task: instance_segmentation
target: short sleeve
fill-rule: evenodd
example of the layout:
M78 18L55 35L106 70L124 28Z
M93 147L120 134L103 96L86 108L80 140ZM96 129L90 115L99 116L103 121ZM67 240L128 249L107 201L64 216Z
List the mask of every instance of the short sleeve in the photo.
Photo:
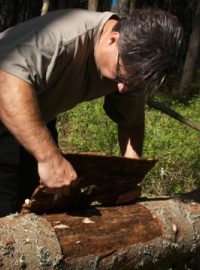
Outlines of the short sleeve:
M106 96L104 100L104 109L107 115L115 122L120 126L128 127L129 126L142 124L144 121L144 95L137 96L130 93L121 94L117 92L111 94Z

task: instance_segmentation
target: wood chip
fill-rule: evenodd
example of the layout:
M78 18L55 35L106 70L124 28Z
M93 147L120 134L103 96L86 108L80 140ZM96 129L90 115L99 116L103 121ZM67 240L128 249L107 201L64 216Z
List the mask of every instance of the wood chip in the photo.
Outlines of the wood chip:
M87 224L94 223L95 223L95 222L88 218L85 218L83 221L83 223Z
M69 228L69 226L64 224L60 224L56 225L52 228L57 229L64 229Z
M25 199L25 204L28 205L30 204L30 199Z

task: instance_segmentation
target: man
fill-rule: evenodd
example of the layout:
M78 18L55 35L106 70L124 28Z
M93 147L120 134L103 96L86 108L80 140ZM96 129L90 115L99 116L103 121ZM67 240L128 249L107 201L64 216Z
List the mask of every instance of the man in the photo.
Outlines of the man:
M71 164L63 158L46 125L50 121L56 118L59 113L70 109L80 102L106 96L104 108L108 115L118 123L120 148L123 155L127 157L137 158L141 156L144 126L144 93L150 90L158 88L176 68L182 39L182 30L175 17L163 11L155 10L136 10L131 17L119 19L117 15L110 12L97 13L84 10L59 10L28 21L9 29L1 34L0 49L0 117L1 121L0 132L0 215L3 216L21 209L19 199L21 176L20 172L28 167L28 153L25 154L26 167L22 168L21 145L32 155L37 162L39 178L46 187L65 192L77 178L77 174ZM23 181L32 187L32 171L30 176L23 176Z

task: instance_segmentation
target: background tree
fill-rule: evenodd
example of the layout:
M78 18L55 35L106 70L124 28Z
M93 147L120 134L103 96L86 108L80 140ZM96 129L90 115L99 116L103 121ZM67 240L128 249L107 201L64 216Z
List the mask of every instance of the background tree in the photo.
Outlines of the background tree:
M136 5L137 0L118 0L117 3L116 1L114 6L113 4L113 11L117 12L120 16L123 16L121 17L128 15L135 7L135 3Z
M30 0L0 0L0 31L2 31L9 27L10 27L24 21L40 15L42 4L42 0L36 0L38 1Z
M194 72L195 74L196 65L199 54L200 33L200 0L197 1L196 11L195 13L193 25L189 41L184 67L180 83L179 90L179 95L185 97L186 97L190 94L189 87L190 85L193 80Z
M88 10L95 11L99 10L98 9L98 5L99 1L97 0L89 0L88 3Z

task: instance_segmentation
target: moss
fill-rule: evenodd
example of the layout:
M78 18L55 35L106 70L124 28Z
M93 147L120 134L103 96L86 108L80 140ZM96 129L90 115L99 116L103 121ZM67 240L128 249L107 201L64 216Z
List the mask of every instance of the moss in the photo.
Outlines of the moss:
M43 247L37 247L37 257L40 265L43 266L52 266L53 264L53 262L51 258L49 250Z
M14 247L13 243L10 243L6 245L0 245L0 255L3 256L7 256L12 254L15 248Z

